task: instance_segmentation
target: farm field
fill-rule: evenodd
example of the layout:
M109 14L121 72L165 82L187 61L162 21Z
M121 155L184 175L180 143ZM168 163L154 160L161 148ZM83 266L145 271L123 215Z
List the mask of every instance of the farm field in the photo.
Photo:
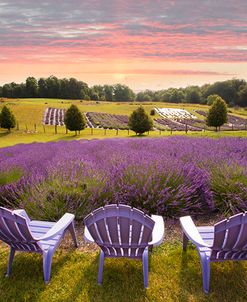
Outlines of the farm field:
M66 239L53 258L51 282L46 287L43 282L42 260L39 255L17 253L14 260L12 274L8 279L4 277L8 256L8 250L5 245L0 244L0 296L3 301L170 301L245 301L247 280L246 276L247 264L243 261L239 262L213 263L211 267L211 284L209 296L203 294L200 261L194 247L190 247L185 255L182 251L182 234L177 220L179 216L190 214L197 217L199 224L213 224L218 220L240 211L247 210L247 152L247 140L240 138L222 138L217 140L209 138L192 138L182 136L178 137L156 138L111 139L101 140L40 143L0 148L0 188L1 206L25 208L32 219L57 220L66 211L76 214L78 236L80 244L79 249L73 249L70 239ZM145 291L143 284L141 262L122 259L106 259L102 286L97 286L97 273L99 257L99 250L93 245L85 244L82 239L83 228L82 220L91 210L107 203L114 203L118 201L135 206L150 214L156 213L164 216L166 221L165 242L150 254L149 269L149 288Z
M140 103L122 103L102 102L71 100L47 99L2 99L0 103L0 109L5 103L12 110L17 119L19 131L14 130L10 133L6 133L4 129L0 129L0 147L9 146L20 143L43 142L63 140L104 138L117 137L131 137L135 135L132 131L122 130L110 130L96 129L92 130L88 129L83 130L79 136L75 137L73 132L66 135L65 126L58 126L55 131L54 126L45 126L45 130L42 124L46 108L56 108L67 109L72 103L77 105L82 112L91 112L128 116L140 105ZM158 103L141 103L148 113L155 107L179 108L184 109L201 119L201 115L194 110L207 111L209 106L193 104L180 104L162 103ZM212 131L205 131L188 126L188 130L193 129L194 131L190 131L185 135L189 136L216 137L215 138L225 136L234 136L247 137L247 131L223 131L216 133ZM182 132L176 131L172 133L167 127L159 123L157 129L165 131L150 131L148 137L155 137L177 135L184 135L185 125L178 127L183 130ZM247 111L241 109L237 110L233 109L231 113L241 117L247 117ZM157 113L152 119L160 119Z

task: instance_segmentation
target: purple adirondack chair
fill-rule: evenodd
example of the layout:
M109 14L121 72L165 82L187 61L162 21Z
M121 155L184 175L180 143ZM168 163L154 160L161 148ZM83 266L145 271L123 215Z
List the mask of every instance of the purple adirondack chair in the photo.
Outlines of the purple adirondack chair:
M84 238L87 241L96 243L101 248L99 269L98 274L98 284L102 283L104 259L106 257L116 257L114 258L124 257L138 259L142 259L143 263L144 285L146 288L148 285L148 246L155 246L163 242L164 234L164 222L162 216L152 215L152 218L146 215L141 211L126 205L121 205L112 204L97 209L84 218L85 225Z
M49 282L50 278L52 257L67 229L71 234L75 245L77 248L77 241L74 228L74 215L67 213L56 223L52 222L30 220L25 210L16 210L12 211L2 207L0 207L0 239L10 246L10 254L6 276L10 275L13 259L16 251L29 252L35 252L43 255L43 265L44 279L45 283Z
M202 269L203 282L203 286L205 293L209 293L210 273L210 262L218 262L228 260L247 260L247 212L243 213L240 213L222 221L212 226L208 226L196 227L190 216L181 217L180 220L184 233L183 238L183 250L185 251L189 240L195 244L200 257Z

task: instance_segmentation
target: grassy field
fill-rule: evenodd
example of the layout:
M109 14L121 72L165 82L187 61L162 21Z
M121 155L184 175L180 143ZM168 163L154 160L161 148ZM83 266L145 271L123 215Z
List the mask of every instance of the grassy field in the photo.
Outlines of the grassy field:
M47 126L43 127L42 122L43 115L45 108L49 107L60 108L68 108L72 103L77 105L82 112L102 112L116 114L123 114L128 115L140 105L139 103L122 103L102 102L98 103L93 101L66 100L52 99L1 99L0 108L5 104L12 110L18 123L19 130L13 130L9 133L2 129L0 129L0 147L10 146L20 143L43 142L62 140L83 139L96 139L114 137L133 137L135 133L124 130L117 131L115 130L110 130L94 129L92 134L91 129L86 129L82 131L80 135L75 137L73 133L66 134L65 127L57 127L57 133L56 135L54 126ZM195 109L207 110L208 106L193 104L181 104L159 103L143 103L142 105L148 113L156 106L160 107L183 108L196 115L194 111ZM202 136L211 137L234 136L247 137L247 131L224 131L217 133L210 131L204 132L188 132L187 136ZM149 137L177 135L185 135L184 132L154 131L149 132ZM232 109L232 113L240 116L247 115L247 111L243 109L235 110Z
M8 250L6 246L0 246L1 259L0 264L0 301L40 301L44 302L61 301L96 301L121 301L125 302L132 301L140 302L147 301L185 301L240 301L246 301L247 272L247 262L237 262L211 263L211 279L209 295L205 295L202 289L202 282L200 260L194 247L190 246L186 253L182 252L180 229L177 224L166 225L166 239L162 245L154 249L149 258L149 286L147 290L143 286L142 266L140 261L121 259L106 259L104 268L103 283L101 287L97 283L97 274L99 258L99 250L93 245L87 245L81 240L79 249L74 249L70 240L66 239L53 258L51 280L48 285L43 284L42 257L38 255L25 253L17 253L13 262L12 275L8 278L4 278L8 257ZM78 234L80 241L82 234L82 229Z

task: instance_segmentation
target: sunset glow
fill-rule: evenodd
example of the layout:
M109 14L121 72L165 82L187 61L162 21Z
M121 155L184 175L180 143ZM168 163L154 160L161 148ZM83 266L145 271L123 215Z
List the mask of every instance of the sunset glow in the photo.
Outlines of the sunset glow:
M177 1L115 0L97 0L45 1L39 2L28 0L19 1L14 0L0 2L0 85L11 81L20 82L25 81L25 77L32 76L38 78L53 75L60 77L74 77L88 83L89 85L123 83L135 90L158 89L191 85L195 84L199 85L220 80L230 79L234 77L247 79L247 4L245 0L228 1L224 0L212 1L195 0Z

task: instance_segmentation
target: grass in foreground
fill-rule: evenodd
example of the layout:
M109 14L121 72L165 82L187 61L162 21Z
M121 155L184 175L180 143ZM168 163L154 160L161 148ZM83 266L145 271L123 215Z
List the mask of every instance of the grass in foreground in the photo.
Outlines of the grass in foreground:
M23 253L17 253L13 263L12 274L9 278L3 277L7 267L8 253L8 248L1 246L0 251L1 256L0 265L0 301L40 301L44 302L63 301L148 301L246 301L247 273L247 262L236 262L212 263L211 269L210 295L205 295L202 289L202 282L200 262L196 251L192 246L188 246L188 252L183 254L180 239L180 230L178 234L168 236L162 245L154 249L149 258L149 288L144 290L141 261L122 259L106 259L104 268L103 285L99 286L97 282L97 276L99 253L95 246L88 246L82 243L79 249L73 249L71 241L67 241L70 248L63 246L58 249L53 258L51 281L48 285L44 285L42 270L42 257L39 255Z

